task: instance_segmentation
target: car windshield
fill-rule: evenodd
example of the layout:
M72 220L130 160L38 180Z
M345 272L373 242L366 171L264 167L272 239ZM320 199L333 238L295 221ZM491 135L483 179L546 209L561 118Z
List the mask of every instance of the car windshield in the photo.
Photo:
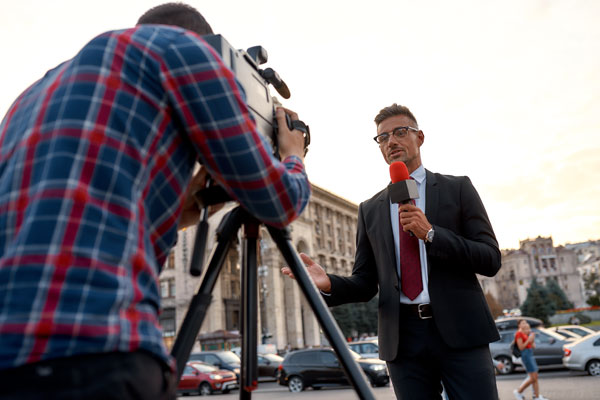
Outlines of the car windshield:
M586 336L590 334L590 332L580 328L564 328L568 331L571 331L580 336Z
M572 339L564 336L559 333L553 331L549 329L545 329L543 328L538 330L552 337L557 340L563 340L561 341L570 340Z
M195 368L201 372L206 373L214 372L214 371L218 370L217 368L211 365L196 363L192 363L191 365Z
M279 355L271 354L265 354L262 356L268 359L268 360L276 362L280 362L283 361L283 357L277 356Z
M221 352L223 353L219 353L220 358L225 362L227 363L236 364L240 364L241 362L239 357L232 352Z

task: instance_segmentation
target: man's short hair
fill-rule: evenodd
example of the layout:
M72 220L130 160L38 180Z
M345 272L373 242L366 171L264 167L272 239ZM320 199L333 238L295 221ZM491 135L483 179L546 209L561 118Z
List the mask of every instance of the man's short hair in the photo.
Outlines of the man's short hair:
M183 3L166 3L152 8L142 15L136 24L160 24L177 26L194 32L200 35L212 34L213 32L211 27L201 14L193 7Z
M418 127L418 123L412 112L406 107L395 103L390 106L381 109L375 118L375 122L377 126L382 122L388 118L395 116L406 116L410 118Z

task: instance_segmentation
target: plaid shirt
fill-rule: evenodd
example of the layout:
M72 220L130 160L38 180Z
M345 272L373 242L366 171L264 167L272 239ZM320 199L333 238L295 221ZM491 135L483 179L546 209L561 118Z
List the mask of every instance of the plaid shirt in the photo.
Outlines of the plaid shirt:
M275 226L285 226L299 215L309 200L310 188L301 160L292 156L280 163L272 155L272 148L257 131L233 74L210 47L189 31L161 26L145 26L102 34L86 45L74 58L51 70L22 94L11 107L0 126L0 369L75 354L119 351L148 350L169 362L157 317L160 301L157 277L167 255L176 240L177 224L186 188L198 157L215 180L256 217Z

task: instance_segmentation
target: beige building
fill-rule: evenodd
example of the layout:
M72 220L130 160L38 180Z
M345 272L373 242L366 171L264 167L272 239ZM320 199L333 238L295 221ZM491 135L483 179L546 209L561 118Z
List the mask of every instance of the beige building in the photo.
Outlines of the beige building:
M578 269L578 259L575 251L564 246L554 247L551 237L544 238L539 237L535 239L527 239L520 242L520 248L515 250L502 250L502 267L496 276L491 278L480 277L480 282L484 291L492 294L505 309L511 309L518 308L525 300L527 296L527 291L533 279L537 279L538 283L543 285L550 279L555 280L565 293L570 301L576 306L583 306L585 302L582 295L580 275Z
M322 337L318 322L295 281L281 275L280 270L286 264L263 226L261 236L258 264L259 284L259 319L258 323L259 337L263 334L268 336L265 342L275 344L278 349L321 345ZM298 252L305 252L329 272L349 275L353 266L358 206L313 184L312 197L305 211L290 227L292 244ZM167 345L171 346L188 309L190 300L200 285L201 278L194 278L189 273L189 266L196 229L193 227L179 233L178 241L170 256L160 277L162 304L161 323ZM240 240L229 251L212 295L212 301L201 329L201 335L218 331L226 331L235 333L239 330L240 306L240 277L241 265ZM211 217L205 264L210 260L211 249L215 242L215 231L222 217L232 208L233 204ZM195 350L200 350L199 343Z

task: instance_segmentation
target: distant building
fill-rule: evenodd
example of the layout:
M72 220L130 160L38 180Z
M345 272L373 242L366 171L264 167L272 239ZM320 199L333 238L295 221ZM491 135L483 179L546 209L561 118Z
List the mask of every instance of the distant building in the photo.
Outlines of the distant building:
M275 344L278 349L318 346L322 341L321 331L317 321L295 281L281 275L280 269L286 264L263 226L258 262L259 284L259 339L264 335L266 342ZM320 187L313 185L312 197L305 211L290 227L292 243L298 252L305 252L329 272L348 275L353 267L358 206ZM160 321L167 346L171 346L188 309L190 300L199 286L201 279L192 277L188 271L196 228L192 227L179 233L177 245L171 252L160 279L162 302ZM230 332L235 335L239 330L241 298L241 255L239 241L229 252L213 292L213 298L200 332L205 336L214 332ZM234 205L229 206L210 218L210 229L206 252L207 264L211 254L211 248L215 242L215 231L221 219ZM230 339L223 340L222 347L226 348L233 347L236 343ZM200 350L199 343L195 350Z
M565 248L575 251L578 258L578 262L581 264L586 262L590 259L600 257L600 240L590 240L590 241L572 244L566 244Z
M593 288L588 288L586 289L584 281L585 277L593 273L600 275L600 241L590 241L582 243L568 244L564 246L575 251L577 255L579 263L578 269L582 279L582 292L584 300L587 304L587 299L591 296L598 294Z
M578 268L579 264L576 251L564 246L554 247L551 237L544 238L540 237L534 239L528 239L520 242L520 248L515 250L502 250L502 267L496 276L491 278L485 277L480 277L480 282L484 291L492 294L504 308L509 309L518 308L525 300L527 296L527 291L533 279L544 285L550 279L555 280L565 293L570 301L576 306L583 306L585 302L583 296L580 275Z

